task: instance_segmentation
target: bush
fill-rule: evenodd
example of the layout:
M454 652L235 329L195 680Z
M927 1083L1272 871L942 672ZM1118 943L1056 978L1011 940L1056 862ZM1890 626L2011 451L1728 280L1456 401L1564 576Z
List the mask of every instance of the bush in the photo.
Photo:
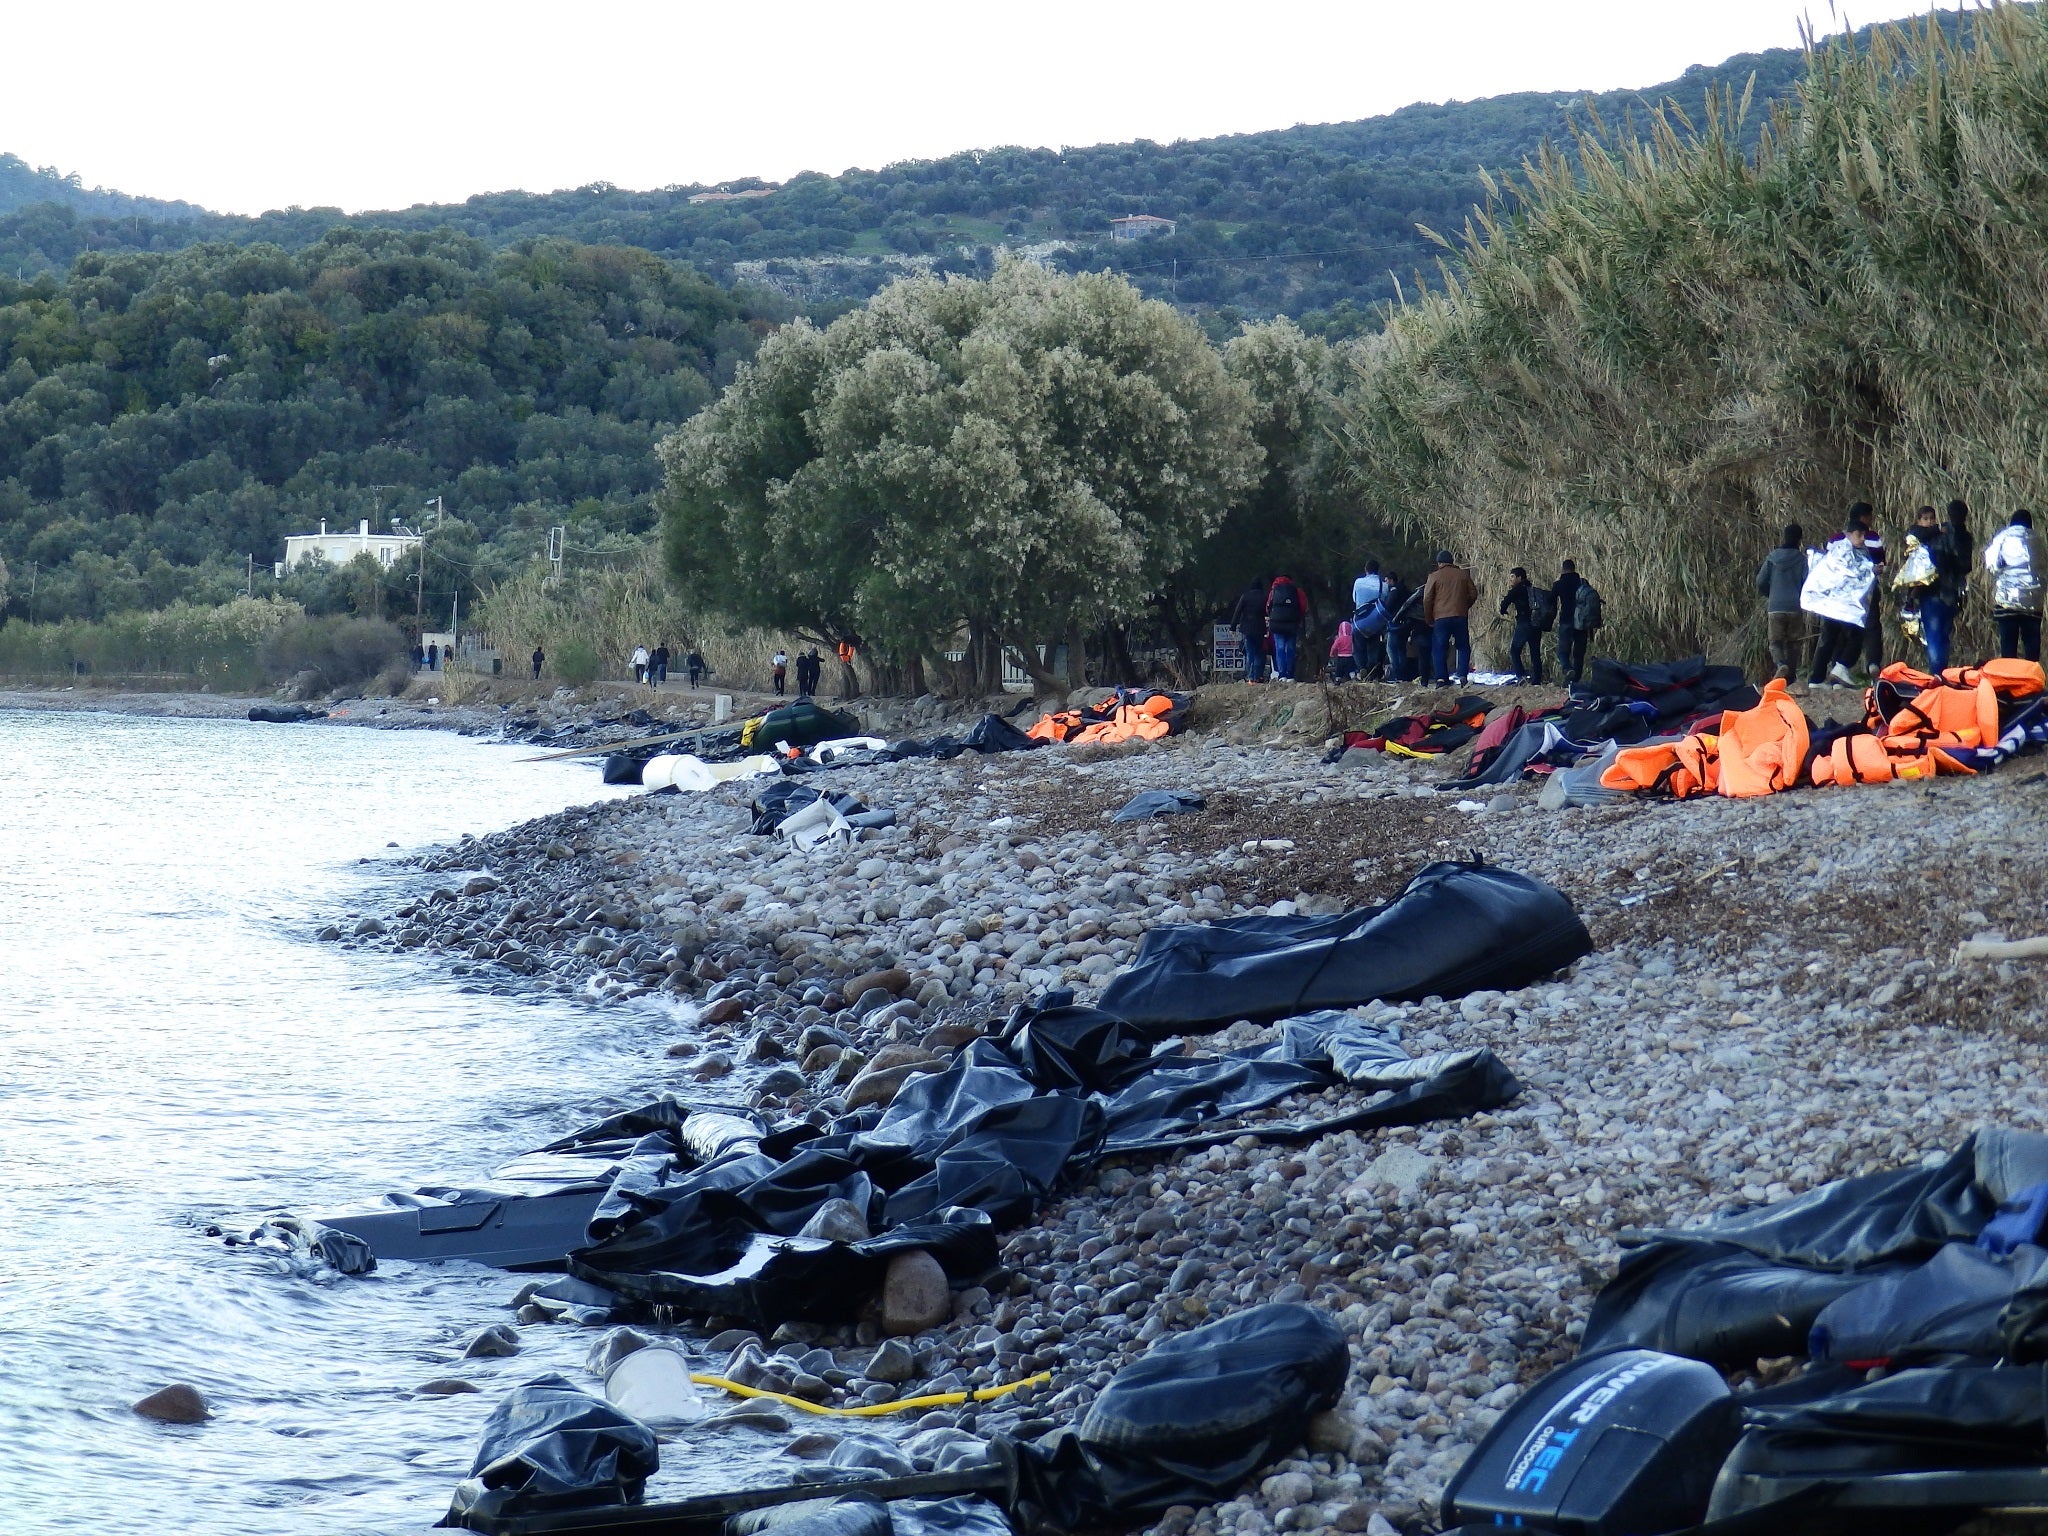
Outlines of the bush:
M309 671L317 676L319 687L330 692L360 690L387 671L395 676L406 663L409 644L400 629L385 621L332 617L307 620L280 628L263 646L262 661L265 674L273 679L290 678Z
M599 657L592 646L579 640L560 643L549 658L549 664L559 680L571 686L582 686L597 680L600 668Z

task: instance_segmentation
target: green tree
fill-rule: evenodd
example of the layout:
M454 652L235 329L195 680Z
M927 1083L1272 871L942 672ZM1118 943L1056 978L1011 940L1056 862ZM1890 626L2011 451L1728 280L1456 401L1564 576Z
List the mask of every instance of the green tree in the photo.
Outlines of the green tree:
M1136 616L1256 481L1260 452L1251 434L1249 396L1190 322L1111 275L1060 276L1023 262L1004 262L990 280L903 280L822 331L798 323L773 337L718 402L665 444L667 550L672 573L695 600L742 621L835 639L858 634L907 667L969 633L986 684L993 640L1013 646L1042 686L1054 684L1037 647L1077 639L1084 627Z

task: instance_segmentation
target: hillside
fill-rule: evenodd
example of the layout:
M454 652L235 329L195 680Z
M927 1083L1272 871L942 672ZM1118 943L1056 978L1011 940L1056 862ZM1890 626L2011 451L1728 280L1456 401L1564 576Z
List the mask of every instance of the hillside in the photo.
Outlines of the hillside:
M480 582L522 567L545 547L548 527L564 525L579 563L634 547L653 521L647 498L660 479L653 444L712 397L782 313L762 314L696 274L642 252L535 240L498 253L462 234L335 230L299 252L209 243L171 254L87 254L64 281L0 277L0 551L10 615L89 618L186 599L215 602L244 589L252 566L265 591L286 532L422 521L424 504L440 495L449 517L430 542L426 599L444 614L458 589L470 603ZM319 612L347 606L412 612L415 594L409 570L379 596L295 575L285 591Z
M189 203L132 196L108 189L84 187L76 175L67 176L51 168L33 168L14 154L0 153L0 214L9 214L28 206L38 204L52 205L102 220L142 218L157 221L187 221L210 217L206 210Z
M1804 54L1788 49L1739 56L1647 89L1597 95L1523 93L1461 103L1411 106L1377 118L1170 144L1145 142L1056 150L1001 148L830 176L806 173L760 197L691 203L705 191L763 190L759 181L636 192L601 184L553 193L486 193L463 202L365 214L351 222L410 231L448 227L498 248L541 236L642 247L730 282L735 276L779 288L799 302L834 307L862 298L912 265L985 271L993 246L1064 243L1066 264L1121 268L1149 294L1220 315L1226 330L1234 312L1322 317L1325 328L1356 329L1437 253L1416 225L1455 230L1482 193L1478 168L1512 168L1591 110L1609 123L1638 118L1667 98L1696 115L1711 87L1741 91L1754 77L1757 107L1786 94L1804 70ZM85 250L165 250L206 239L303 249L346 220L339 209L294 209L253 218L197 216L179 220L115 217L66 198L0 215L0 271L63 270ZM1177 220L1172 238L1110 244L1108 220L1142 212Z

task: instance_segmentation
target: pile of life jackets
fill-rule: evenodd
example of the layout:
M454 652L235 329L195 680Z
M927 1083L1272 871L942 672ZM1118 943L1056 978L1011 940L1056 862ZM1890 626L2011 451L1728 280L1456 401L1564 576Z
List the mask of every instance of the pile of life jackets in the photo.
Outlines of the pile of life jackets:
M1382 751L1394 756L1425 757L1438 756L1465 746L1479 736L1493 705L1483 697L1465 696L1446 707L1432 712L1390 719L1363 731L1347 731L1325 761L1335 761L1344 751L1355 749Z
M1192 695L1170 693L1160 690L1120 689L1099 704L1045 714L1025 734L1036 740L1051 743L1116 743L1134 740L1157 740L1178 733Z
M1758 797L1801 786L1840 786L1926 779L1945 774L1973 774L2048 734L2042 703L2048 680L2039 663L2000 659L1975 668L1950 668L1937 677L1897 663L1887 667L1865 697L1865 719L1845 727L1814 728L1792 700L1784 681L1771 681L1754 709L1724 711L1716 727L1698 729L1681 739L1656 741L1621 750L1599 780L1604 788L1681 799L1710 794L1733 798Z

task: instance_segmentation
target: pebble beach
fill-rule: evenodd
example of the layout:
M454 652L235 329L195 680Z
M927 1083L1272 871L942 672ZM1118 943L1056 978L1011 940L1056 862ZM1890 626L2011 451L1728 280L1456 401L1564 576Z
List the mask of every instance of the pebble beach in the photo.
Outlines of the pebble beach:
M1257 1301L1308 1300L1337 1316L1353 1343L1351 1384L1304 1449L1221 1506L1169 1510L1159 1532L1429 1531L1445 1481L1519 1392L1568 1357L1632 1227L1684 1223L1856 1174L1939 1158L1981 1124L2043 1124L2041 965L1955 959L1958 942L2048 932L2047 775L2023 758L1995 775L1730 801L1543 810L1531 785L1465 797L1435 789L1462 761L1419 763L1353 751L1326 765L1315 692L1297 687L1195 717L1190 732L1163 742L840 769L812 781L898 815L848 848L806 853L749 832L752 784L615 801L542 819L426 857L435 889L389 909L332 914L323 941L436 954L471 987L554 990L602 1006L655 997L646 1044L686 1103L750 1106L772 1117L824 1117L888 1099L1028 999L1061 987L1090 1002L1153 927L1256 913L1327 912L1387 899L1432 860L1482 858L1555 884L1577 904L1597 947L1566 973L1520 991L1361 1009L1414 1052L1486 1044L1525 1085L1507 1107L1459 1121L1271 1145L1250 1137L1174 1157L1112 1159L1004 1240L1001 1269L920 1331L892 1339L878 1309L844 1329L679 1330L706 1370L843 1405L1052 1374L1051 1383L995 1402L890 1421L921 1465L943 1464L970 1435L1038 1432L1072 1420L1117 1370L1160 1336ZM1122 825L1108 817L1140 790L1200 793L1202 812ZM791 1455L829 1450L835 1424L750 1408L747 1422L785 1433ZM1290 1099L1254 1118L1312 1119L1356 1106L1366 1095L1339 1087ZM1203 1050L1255 1044L1270 1030L1243 1023L1193 1042Z

